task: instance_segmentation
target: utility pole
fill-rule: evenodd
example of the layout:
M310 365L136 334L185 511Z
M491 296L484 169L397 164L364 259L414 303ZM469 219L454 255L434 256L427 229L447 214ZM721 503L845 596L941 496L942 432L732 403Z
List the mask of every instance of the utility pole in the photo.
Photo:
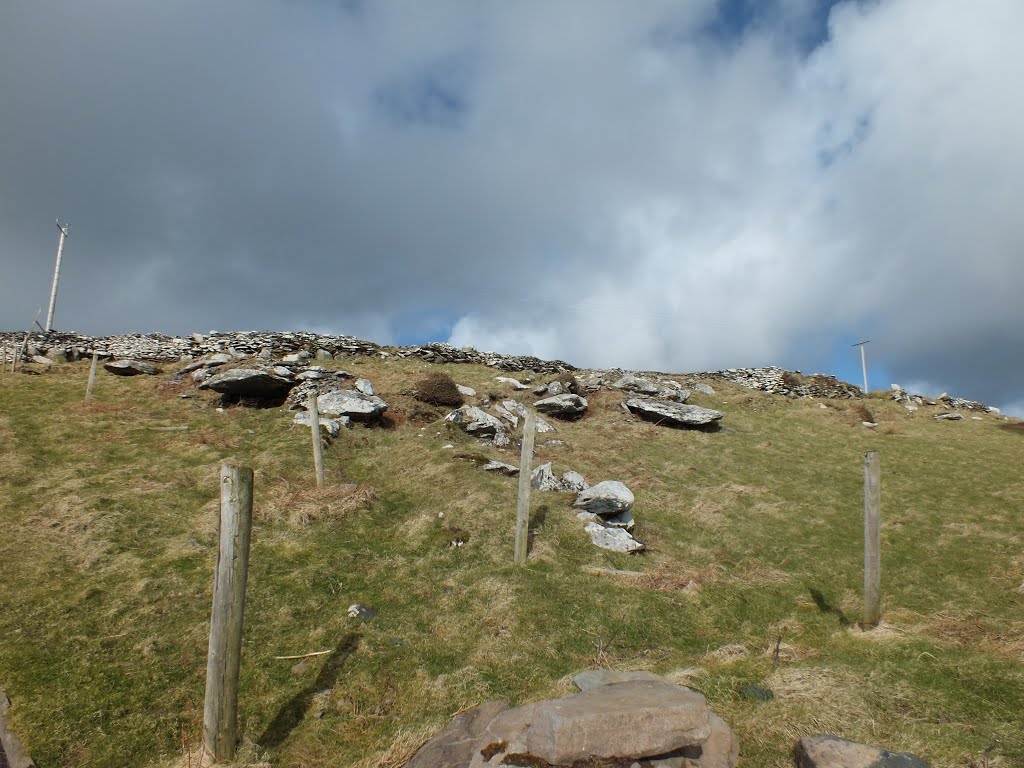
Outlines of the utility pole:
M52 287L47 318L44 332L48 333L51 329L55 306L63 246L69 232L69 224L61 225L58 218L56 225L60 232L55 268Z
M866 361L864 347L870 340L865 340L851 345L855 347L860 346L860 351L862 364L863 378L864 383L863 390L864 394L868 395L868 382L866 368Z

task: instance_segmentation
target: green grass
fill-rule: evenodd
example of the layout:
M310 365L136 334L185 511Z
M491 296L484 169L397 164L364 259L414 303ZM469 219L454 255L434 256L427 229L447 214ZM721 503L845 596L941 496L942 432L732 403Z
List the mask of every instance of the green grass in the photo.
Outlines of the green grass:
M217 467L227 459L256 469L256 499L241 680L242 763L266 759L276 766L395 766L456 711L494 697L517 703L570 693L569 675L593 666L652 670L701 690L740 736L743 766L785 766L798 736L824 732L920 754L937 766L967 766L993 744L990 766L1024 765L1024 574L1021 461L1024 433L1002 429L996 417L945 423L879 399L869 403L879 427L861 428L855 402L788 400L717 382L718 395L693 401L725 411L724 431L713 434L660 428L623 414L613 392L593 394L587 418L557 427L566 447L538 448L536 461L581 472L589 480L622 479L636 494L637 535L651 550L638 558L593 549L569 508L572 496L534 492L531 555L526 568L511 565L516 479L489 476L462 455L517 459L448 430L435 410L400 394L426 371L441 368L480 392L503 391L489 368L354 358L343 367L370 379L392 407L392 427L346 431L326 452L329 489L313 489L308 430L289 427L290 416L278 410L217 409L212 398L161 378L100 376L93 403L82 403L87 366L64 366L40 376L7 376L0 387L0 679L14 702L12 723L39 766L184 765L200 740L215 539ZM858 629L862 575L862 453L882 452L883 626L868 633ZM596 576L580 570L585 564L644 571L639 578ZM338 649L299 668L272 656ZM355 601L377 608L380 616L364 625L346 616ZM765 703L743 695L748 685L769 687L775 697ZM151 427L183 424L188 431L154 431Z

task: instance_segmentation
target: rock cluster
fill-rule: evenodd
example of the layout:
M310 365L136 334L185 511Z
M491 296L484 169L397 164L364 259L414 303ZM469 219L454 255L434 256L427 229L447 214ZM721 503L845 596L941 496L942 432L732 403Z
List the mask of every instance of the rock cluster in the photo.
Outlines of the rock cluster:
M831 376L817 374L807 377L802 376L799 372L790 372L774 366L756 368L733 368L700 374L704 377L715 377L736 383L748 388L772 393L797 397L805 397L847 399L860 398L863 394L860 388Z
M108 357L163 361L172 361L224 352L239 358L252 357L277 358L302 352L318 359L328 359L347 356L381 356L416 357L433 363L474 363L509 371L529 370L539 373L558 373L575 370L573 366L563 361L545 361L532 356L504 355L437 343L418 346L386 347L349 336L339 336L300 332L249 331L243 332L212 332L184 337L159 334L132 334L98 337L66 332L52 331L48 333L33 333L29 335L30 354L44 355L51 349L71 360L89 357L94 351ZM22 332L0 333L0 343L12 349L21 345L25 337Z
M703 695L646 672L627 673L597 671L580 674L574 681L581 692L564 698L536 702L510 709L504 701L488 701L457 716L406 763L406 768L482 768L486 766L547 766L551 768L587 765L632 765L698 768L734 768L738 762L739 741L728 725L710 710Z
M911 394L897 384L892 384L890 388L892 400L903 403L907 406L943 406L951 409L994 413L999 415L999 409L987 406L979 402L957 397L951 397L946 392L933 399L925 396Z
M592 543L599 547L613 551L628 553L643 551L644 545L632 537L631 531L635 528L635 521L632 515L635 495L620 481L608 480L580 491L573 505L579 511L576 518L585 523L585 531L590 535Z

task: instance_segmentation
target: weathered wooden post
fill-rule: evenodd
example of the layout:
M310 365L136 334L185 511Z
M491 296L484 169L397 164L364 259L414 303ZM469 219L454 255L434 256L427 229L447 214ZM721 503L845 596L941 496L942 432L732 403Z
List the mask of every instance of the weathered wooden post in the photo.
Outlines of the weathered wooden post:
M252 517L253 485L253 469L223 464L220 473L221 502L218 523L218 546L209 647L204 715L204 745L208 753L217 761L233 760L237 738L237 706L241 645Z
M517 511L515 528L514 563L525 563L527 558L528 542L528 531L530 508L531 476L531 469L534 447L536 427L536 416L533 410L528 409L524 422L519 478Z
M99 353L94 351L93 353L91 365L89 374L85 399L87 402L91 397L96 373Z
M2 382L4 378L6 373L7 357L7 346L3 345L0 349L0 382Z
M869 451L864 454L864 607L863 627L868 628L877 626L880 619L880 470L879 455L877 451Z
M317 488L323 487L325 480L324 464L323 460L320 429L320 424L317 400L317 393L314 391L309 394L307 402L307 409L309 413L312 433L313 452L316 480Z

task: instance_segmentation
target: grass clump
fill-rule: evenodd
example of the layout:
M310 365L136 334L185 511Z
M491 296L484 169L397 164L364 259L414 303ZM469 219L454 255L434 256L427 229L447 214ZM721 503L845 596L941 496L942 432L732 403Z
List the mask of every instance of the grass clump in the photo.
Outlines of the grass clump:
M456 407L463 405L464 399L456 384L450 376L443 372L431 372L415 382L415 399L428 404L437 406Z

